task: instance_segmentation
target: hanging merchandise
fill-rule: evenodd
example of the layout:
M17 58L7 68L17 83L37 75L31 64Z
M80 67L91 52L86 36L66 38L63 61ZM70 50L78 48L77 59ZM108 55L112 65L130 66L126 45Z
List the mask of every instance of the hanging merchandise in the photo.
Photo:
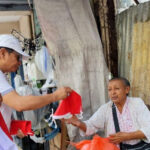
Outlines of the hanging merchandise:
M51 132L44 135L45 140L48 141L52 139L60 132L60 128L58 127L56 128L52 128L52 131Z
M38 137L35 135L31 136L30 135L30 139L34 141L36 143L40 143L41 144L45 143L45 138L43 137Z
M64 118L67 119L72 117L72 115L77 115L79 119L80 118L81 120L82 116L82 105L81 96L77 93L74 91L72 91L68 97L66 99L62 100L58 107L56 111L53 115L53 119L60 119Z
M33 84L36 80L40 80L45 79L45 78L41 72L37 67L34 61L35 60L32 60L28 61L27 65L27 69L26 72L27 70L28 79L29 81L33 81Z
M38 125L42 122L41 121L47 113L49 110L49 105L46 106L35 110L24 111L23 114L23 116L25 120L31 120L32 122L32 128L35 129L43 128L47 125L43 123L44 124ZM33 95L37 96L41 95L38 88L32 88L28 85L23 85L21 86L20 86L16 88L16 92L20 94L18 95L24 96ZM16 82L15 85L17 84ZM16 119L18 119L17 117Z
M35 61L36 65L40 71L41 71L43 75L46 79L46 81L42 88L42 90L44 90L50 87L56 87L56 84L54 80L54 72L53 67L54 69L54 63L52 57L49 55L47 47L43 46L42 46L41 50L37 51L35 57ZM40 60L42 61L39 61Z
M15 78L14 79L15 88L17 88L24 85L22 79L20 75L16 74Z
M52 58L48 53L48 51L46 47L44 46L42 46L40 50L36 52L35 57L35 62L37 67L42 73L45 78L47 78L49 74L49 71L50 73L53 69L53 65Z
M119 150L119 148L115 145L109 142L109 138L103 138L97 135L95 135L92 140L84 140L80 142L76 143L71 142L70 144L74 146L79 150Z

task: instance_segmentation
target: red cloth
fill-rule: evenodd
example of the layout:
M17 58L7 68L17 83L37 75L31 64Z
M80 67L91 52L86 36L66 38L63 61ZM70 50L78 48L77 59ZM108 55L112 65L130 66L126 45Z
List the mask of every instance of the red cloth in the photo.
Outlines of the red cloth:
M92 140L84 140L80 142L71 144L77 148L79 150L119 150L119 148L115 145L111 143L110 143L108 138L103 138L97 135L95 135Z
M0 111L0 126L1 128L10 139L13 140L8 129L6 124Z
M12 135L16 135L19 129L25 134L23 135L34 135L34 134L31 128L32 128L31 121L16 120L12 120L10 128L10 134Z
M53 116L54 119L59 119L64 118L65 115L70 114L74 115L76 114L80 114L82 111L82 105L81 96L77 93L74 91L72 91L69 96L65 99L61 101L58 107Z

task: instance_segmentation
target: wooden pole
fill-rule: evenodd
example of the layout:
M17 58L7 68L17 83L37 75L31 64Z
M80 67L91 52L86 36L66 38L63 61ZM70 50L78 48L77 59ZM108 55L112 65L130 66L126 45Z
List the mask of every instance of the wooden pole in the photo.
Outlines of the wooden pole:
M67 129L65 124L62 120L61 123L61 150L66 150L67 142L66 143L67 139Z

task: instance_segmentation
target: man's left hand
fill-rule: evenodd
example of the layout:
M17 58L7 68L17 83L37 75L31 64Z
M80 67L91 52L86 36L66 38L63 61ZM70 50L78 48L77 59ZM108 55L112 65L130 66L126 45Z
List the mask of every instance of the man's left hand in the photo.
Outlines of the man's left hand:
M25 136L21 129L19 129L16 136L22 139L22 138L26 137Z

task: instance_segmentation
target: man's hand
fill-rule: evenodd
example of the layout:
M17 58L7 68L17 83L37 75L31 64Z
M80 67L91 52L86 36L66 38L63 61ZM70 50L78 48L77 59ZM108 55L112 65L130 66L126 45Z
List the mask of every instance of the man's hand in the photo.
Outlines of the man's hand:
M110 142L114 143L115 144L119 144L120 142L127 141L129 137L129 133L123 132L117 132L119 133L109 135L109 138Z
M73 90L69 87L63 87L58 89L52 94L54 94L54 98L55 100L54 101L65 99L68 95L69 96L72 91Z
M19 129L16 136L20 138L21 139L25 137L24 132L23 134L22 130Z

